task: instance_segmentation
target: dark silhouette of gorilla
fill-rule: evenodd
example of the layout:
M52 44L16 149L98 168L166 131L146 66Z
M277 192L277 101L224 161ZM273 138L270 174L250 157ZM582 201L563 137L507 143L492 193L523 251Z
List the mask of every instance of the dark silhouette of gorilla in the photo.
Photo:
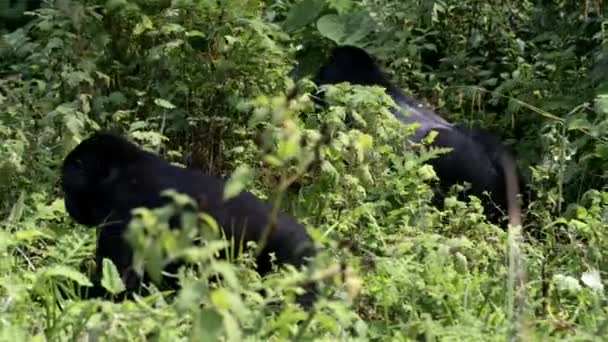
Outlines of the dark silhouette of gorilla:
M318 86L346 82L357 85L384 87L388 95L405 111L393 110L393 114L401 121L407 124L418 122L420 125L410 139L415 142L420 142L431 130L435 130L438 134L433 142L433 146L453 148L451 151L428 162L434 167L441 184L436 190L435 205L442 206L444 194L453 184L467 182L472 185L468 193L483 199L482 195L487 190L493 203L484 203L485 211L492 222L499 222L503 216L503 211L509 208L510 214L516 215L519 211L519 205L516 197L520 188L526 184L517 169L511 153L496 136L480 129L454 125L422 106L418 101L406 95L389 81L372 57L362 49L350 46L334 48L329 59L319 70L313 81Z
M263 275L271 270L270 253L275 253L278 263L300 266L316 254L314 245L305 228L288 215L278 214L274 220L271 216L272 207L248 192L243 192L227 201L223 200L224 181L197 171L174 166L157 155L145 151L118 135L103 132L95 134L82 142L65 158L62 173L62 183L65 194L65 205L68 213L78 223L88 226L100 226L96 253L97 271L93 279L95 286L89 292L89 297L103 296L106 292L100 285L103 257L112 260L120 273L128 293L134 292L147 277L142 280L132 269L133 250L123 236L132 217L131 210L138 207L154 208L162 206L171 200L161 195L162 190L171 189L188 195L198 202L199 209L213 217L220 226L227 238L239 242L259 241L266 228L271 227L265 246L257 258L257 270ZM305 307L310 307L316 298L316 287L308 284L306 293L298 298L298 302Z
M42 0L3 0L5 6L0 6L0 29L4 26L9 32L13 31L29 22L32 18L32 16L25 15L24 11L33 11L41 7L42 3Z

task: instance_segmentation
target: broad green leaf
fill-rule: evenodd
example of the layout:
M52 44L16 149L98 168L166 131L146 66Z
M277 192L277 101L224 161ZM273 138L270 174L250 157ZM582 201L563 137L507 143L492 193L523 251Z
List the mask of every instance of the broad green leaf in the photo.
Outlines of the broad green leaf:
M591 128L591 124L584 118L575 118L575 119L567 123L567 126L568 130L586 129L590 129Z
M209 308L205 308L200 310L199 310L196 318L193 323L191 340L196 341L207 341L212 342L217 341L221 341L220 337L223 330L223 320L222 315L218 313L215 309Z
M253 173L251 169L246 165L240 165L232 174L224 188L223 200L228 200L238 195L248 184L253 178Z
M109 292L114 295L119 293L125 290L125 286L116 267L112 261L106 258L103 259L103 260L101 285Z
M291 7L291 8L283 25L286 31L290 33L298 30L302 28L312 22L318 17L325 6L325 0L303 0Z
M319 30L320 34L340 45L345 35L344 27L338 16L333 14L322 16L317 22L317 29Z
M217 307L222 310L226 310L230 309L230 298L229 294L227 290L223 288L219 288L211 292L211 300L213 304Z
M161 98L158 98L154 100L154 103L158 106L167 109L174 109L177 107L170 102Z
M160 283L162 278L163 264L163 255L162 247L160 243L153 243L144 250L145 269L152 280L156 283Z

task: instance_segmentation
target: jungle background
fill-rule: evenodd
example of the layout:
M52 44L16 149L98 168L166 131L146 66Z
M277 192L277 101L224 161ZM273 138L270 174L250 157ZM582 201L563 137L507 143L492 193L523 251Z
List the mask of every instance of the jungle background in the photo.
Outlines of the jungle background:
M0 339L8 341L85 340L230 340L394 340L603 340L608 332L608 303L605 289L608 245L608 45L606 5L600 0L457 0L223 0L63 0L49 1L3 0L0 9ZM305 224L322 251L305 273L287 269L260 279L245 257L229 264L213 258L207 247L198 247L200 267L180 273L182 288L173 298L159 292L120 303L80 299L73 284L88 285L94 265L95 231L76 224L65 212L59 178L62 159L73 147L97 129L116 130L171 161L227 179L233 192L245 189L275 203ZM328 91L328 109L313 107L311 76L336 45L356 45L374 54L393 81L448 120L492 130L511 147L536 196L526 209L521 238L486 221L478 198L464 204L451 195L440 212L430 205L435 174L424 162L440 152L430 149L404 150L403 140L413 130L393 119L388 110L394 105L381 89L339 86ZM319 279L322 295L314 309L308 313L293 303L301 279ZM155 234L134 230L147 243L142 255L168 244L161 217L139 223ZM115 273L104 274L104 287L116 294L122 289ZM222 274L221 282L209 282L210 274Z

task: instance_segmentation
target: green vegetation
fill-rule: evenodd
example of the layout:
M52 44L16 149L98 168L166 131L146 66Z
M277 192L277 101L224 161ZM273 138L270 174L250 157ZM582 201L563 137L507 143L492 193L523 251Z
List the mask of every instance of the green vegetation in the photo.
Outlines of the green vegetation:
M540 340L602 340L608 333L608 303L604 284L608 267L608 90L607 8L601 1L351 0L58 0L47 2L24 27L0 35L0 337L1 341L126 340L199 341L284 340L429 340L502 341L506 339ZM73 284L87 285L94 266L95 230L76 225L66 213L58 180L62 159L82 139L99 128L116 130L172 161L231 179L229 192L245 188L276 203L302 221L323 250L308 273L287 269L260 279L247 257L230 263L212 258L221 243L191 248L199 266L181 272L182 290L175 295L157 292L148 297L120 303L79 299ZM396 121L388 111L394 104L381 89L340 85L330 89L327 100L333 105L324 111L312 107L310 81L302 79L296 93L290 75L295 64L297 76L310 76L335 44L358 45L377 55L398 86L425 101L447 119L492 129L512 145L537 197L526 213L521 241L484 219L479 199L467 204L448 197L444 212L430 205L435 172L423 163L440 152L429 149L405 150L402 141L413 130ZM166 210L142 210L130 232L139 254L158 258L149 266L158 273L162 258L150 251L167 245ZM315 309L308 313L294 304L298 279L320 278L323 295ZM114 272L106 272L103 286L118 293L122 285ZM526 274L522 287L515 274ZM212 282L209 276L219 274L223 280Z

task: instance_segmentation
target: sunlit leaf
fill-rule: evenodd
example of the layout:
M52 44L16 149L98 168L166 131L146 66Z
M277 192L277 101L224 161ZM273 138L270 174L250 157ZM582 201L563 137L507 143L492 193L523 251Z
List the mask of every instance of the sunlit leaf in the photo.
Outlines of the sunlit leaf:
M593 269L584 273L581 277L581 281L587 286L594 290L599 291L603 291L604 287L603 282L602 284L601 276L598 270L594 269Z
M158 106L167 109L174 109L177 107L170 102L161 98L158 98L154 100L154 103Z
M218 313L215 309L209 308L203 308L198 311L197 316L193 323L192 335L191 336L193 341L221 341L221 334L223 330L223 320L222 315Z
M39 274L45 277L63 277L71 280L77 283L82 286L92 286L92 284L88 278L85 275L73 268L65 265L55 265L41 270L43 271Z
M125 290L125 286L118 271L116 267L112 261L106 258L104 258L102 262L103 263L102 270L102 276L101 285L110 293L115 295Z
M249 166L245 165L240 165L231 175L231 176L226 183L224 189L223 199L228 200L236 196L250 183L253 178L253 172Z

